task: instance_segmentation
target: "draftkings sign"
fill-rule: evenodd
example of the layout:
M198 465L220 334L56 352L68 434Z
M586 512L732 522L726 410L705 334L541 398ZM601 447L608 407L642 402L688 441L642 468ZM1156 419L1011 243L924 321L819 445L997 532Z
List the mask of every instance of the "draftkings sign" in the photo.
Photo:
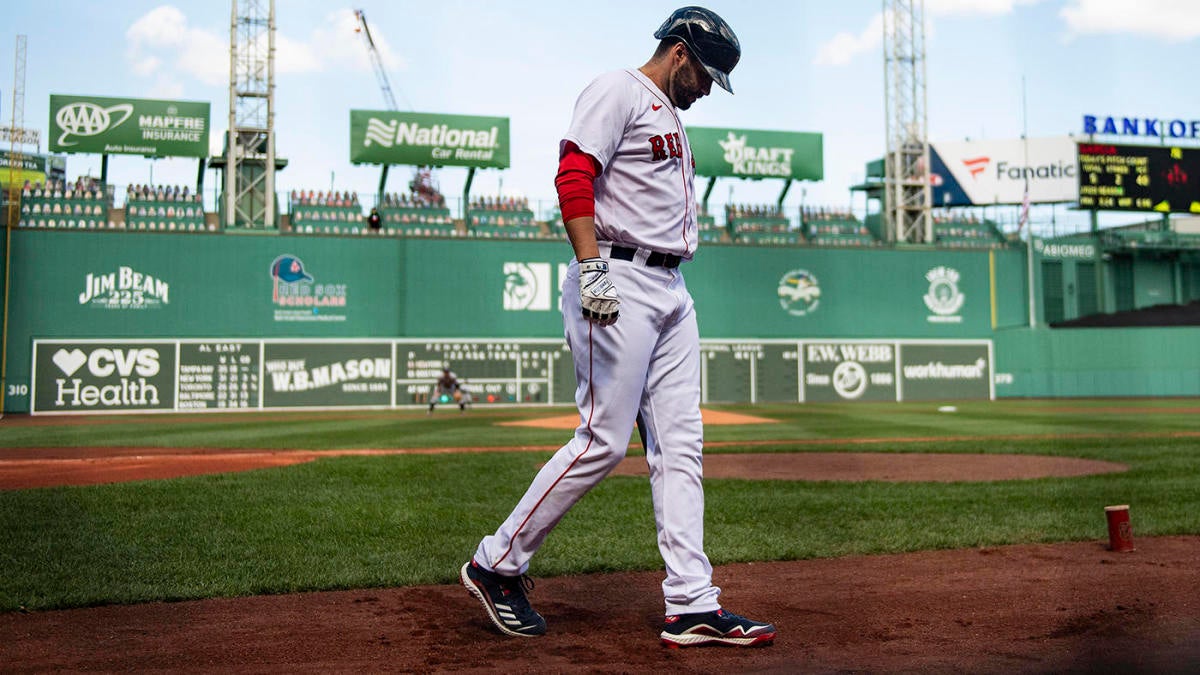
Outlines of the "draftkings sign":
M51 152L106 154L128 154L157 157L177 156L192 157L206 157L209 153L209 130L210 104L206 102L76 96L52 94L50 98L49 129L49 148Z
M820 133L689 127L686 132L694 155L697 176L728 177L757 179L780 178L787 180L823 180L823 137Z

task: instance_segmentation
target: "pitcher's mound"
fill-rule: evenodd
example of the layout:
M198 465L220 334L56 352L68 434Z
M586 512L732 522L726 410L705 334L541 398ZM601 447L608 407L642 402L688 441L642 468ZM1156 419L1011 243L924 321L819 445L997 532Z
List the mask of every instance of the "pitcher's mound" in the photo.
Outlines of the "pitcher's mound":
M708 425L741 425L771 423L775 424L776 420L755 416L736 413L706 409L701 409L703 424ZM497 423L501 426L528 427L554 429L575 429L580 423L580 416L576 413L566 415Z

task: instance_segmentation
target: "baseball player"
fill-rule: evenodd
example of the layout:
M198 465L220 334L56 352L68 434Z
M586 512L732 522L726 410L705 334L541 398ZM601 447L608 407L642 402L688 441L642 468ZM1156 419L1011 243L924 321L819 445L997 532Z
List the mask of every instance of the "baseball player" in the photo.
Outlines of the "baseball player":
M693 302L678 267L693 257L698 239L693 157L679 113L710 92L713 82L731 93L729 75L740 58L740 44L726 21L700 6L677 9L655 33L659 46L645 66L606 73L589 84L578 98L570 126L560 144L560 164L556 182L565 226L575 254L564 280L562 306L565 334L574 359L580 422L572 439L541 469L517 506L494 534L484 537L460 573L461 582L481 603L491 621L503 634L532 637L546 633L546 620L531 607L524 591L533 587L526 574L532 556L565 513L623 459L635 420L646 452L660 552L665 562L665 626L659 638L670 647L719 643L742 646L770 643L776 635L775 626L741 617L722 608L703 543L702 439L699 338Z
M471 400L465 389L461 386L457 376L447 367L443 368L441 375L432 388L427 416L432 414L436 405L443 395L449 396L453 401L459 405L460 413L465 413L465 407Z

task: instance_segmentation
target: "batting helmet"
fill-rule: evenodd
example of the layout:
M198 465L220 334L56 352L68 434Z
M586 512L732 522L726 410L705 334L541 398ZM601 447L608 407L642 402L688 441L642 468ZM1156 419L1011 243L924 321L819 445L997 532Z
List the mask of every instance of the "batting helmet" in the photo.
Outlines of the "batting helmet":
M654 34L655 39L675 38L683 42L700 62L715 82L728 92L732 93L729 75L740 59L741 54L740 43L731 28L720 16L708 9L696 6L687 6L674 11Z

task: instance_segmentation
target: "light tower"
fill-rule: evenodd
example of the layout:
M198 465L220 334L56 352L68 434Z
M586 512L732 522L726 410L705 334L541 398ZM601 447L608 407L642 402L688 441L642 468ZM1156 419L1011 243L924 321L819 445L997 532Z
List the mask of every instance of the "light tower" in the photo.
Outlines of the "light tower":
M888 236L892 241L911 243L932 243L931 192L929 177L929 152L927 130L926 55L925 51L924 0L883 0L885 95L887 150L885 165L885 214Z
M229 131L226 146L224 192L224 226L228 228L274 228L276 224L275 185L274 79L275 35L275 0L232 0L230 47Z
M10 144L9 166L7 180L8 189L5 219L3 295L3 317L0 329L0 417L3 417L7 378L7 349L9 302L11 279L10 271L12 259L11 253L12 233L20 217L20 206L23 186L18 178L22 172L24 144L32 140L36 147L37 134L24 128L25 81L27 50L27 35L17 35L15 56L12 107L12 124L7 128Z

